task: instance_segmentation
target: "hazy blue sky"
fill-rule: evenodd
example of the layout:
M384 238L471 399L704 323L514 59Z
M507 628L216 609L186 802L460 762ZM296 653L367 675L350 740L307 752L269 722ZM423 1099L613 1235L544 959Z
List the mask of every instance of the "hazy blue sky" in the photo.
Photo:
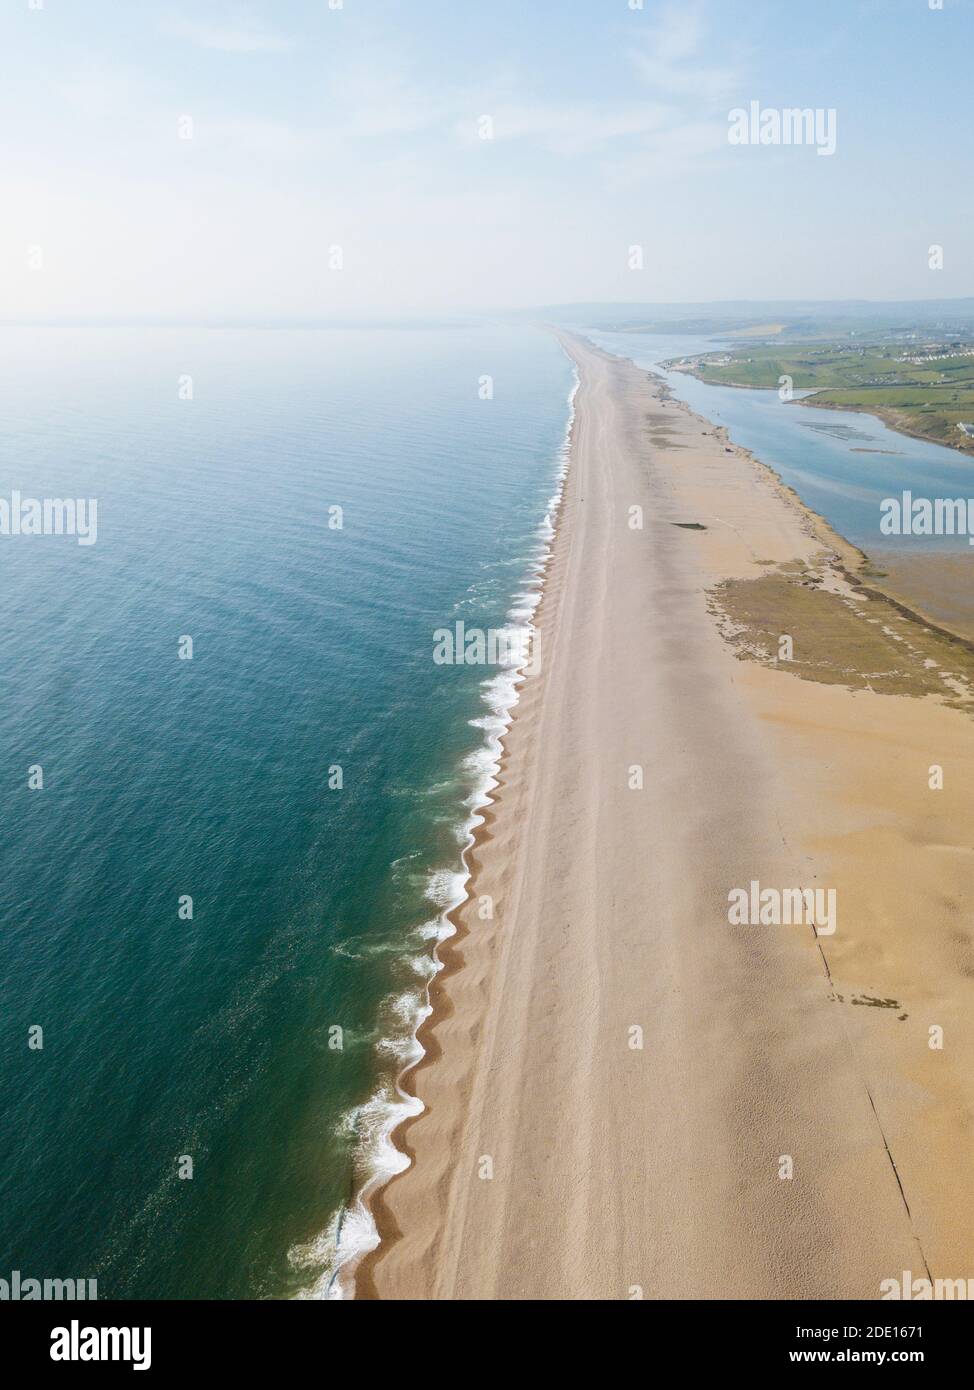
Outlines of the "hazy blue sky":
M641 11L628 0L343 0L250 0L42 0L4 1L0 10L0 170L5 204L0 226L0 315L322 316L603 299L696 300L727 298L923 298L974 294L972 141L974 0L843 0L645 0ZM736 147L728 144L728 111L756 99L764 106L836 108L838 148L830 158L809 147ZM928 246L944 246L945 270L928 269ZM631 245L643 246L644 269L627 267ZM343 269L327 266L332 246L342 247ZM493 122L493 139L479 138L483 115Z

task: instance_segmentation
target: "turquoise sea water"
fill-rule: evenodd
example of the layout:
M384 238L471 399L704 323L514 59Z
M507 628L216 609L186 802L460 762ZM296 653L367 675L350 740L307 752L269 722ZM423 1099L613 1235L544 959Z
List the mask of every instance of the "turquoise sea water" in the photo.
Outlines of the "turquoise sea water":
M727 428L732 439L769 465L841 534L871 555L900 551L914 554L931 550L970 554L966 536L889 538L880 534L881 499L899 498L905 489L927 498L974 498L974 460L957 451L897 433L870 415L781 402L777 392L707 385L684 373L670 372L663 374L674 394L700 415ZM712 350L727 344L692 336L604 333L585 329L586 335L606 350L629 358L649 370L659 370L663 362Z
M326 1290L336 1257L368 1236L349 1193L390 1156L383 1141L428 976L439 911L455 891L469 797L484 777L485 670L432 663L432 631L460 619L481 628L502 626L542 540L538 529L556 484L573 374L553 339L535 330L483 325L415 331L24 329L0 332L0 495L98 498L98 543L84 548L69 536L1 537L0 754L4 814L0 854L0 1260L26 1277L98 1278L100 1297L276 1297ZM43 767L43 789L28 790L28 767ZM180 637L193 637L193 660L178 660ZM28 1048L29 1028L43 1027L43 1049ZM193 896L192 921L178 915L180 896ZM494 378L494 399L479 399L482 376ZM342 530L327 526L333 506L343 507ZM193 1158L193 1179L178 1177L182 1156ZM194 399L178 399L186 376Z

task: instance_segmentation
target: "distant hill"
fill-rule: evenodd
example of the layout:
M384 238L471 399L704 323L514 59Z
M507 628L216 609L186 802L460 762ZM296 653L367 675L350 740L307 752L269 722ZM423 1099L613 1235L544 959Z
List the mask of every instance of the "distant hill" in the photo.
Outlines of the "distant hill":
M568 326L582 325L607 331L697 334L722 337L773 338L788 341L818 338L837 339L916 332L974 334L974 298L881 302L865 301L725 301L691 304L591 303L541 306L529 316Z

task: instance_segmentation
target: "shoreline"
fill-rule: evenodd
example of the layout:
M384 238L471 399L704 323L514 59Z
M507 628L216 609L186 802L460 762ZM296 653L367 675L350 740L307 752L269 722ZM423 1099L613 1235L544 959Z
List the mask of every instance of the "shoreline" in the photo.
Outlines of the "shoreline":
M458 875L464 879L462 895L439 913L440 931L431 950L432 972L424 991L425 1011L411 1037L420 1055L407 1061L395 1078L395 1087L406 1103L418 1099L416 1087L419 1073L439 1059L440 1049L435 1036L437 1023L449 1016L450 1004L446 983L462 966L461 944L469 933L460 912L473 899L479 850L490 842L493 808L504 786L510 732L518 713L523 685L529 678L523 664L511 669L512 685L509 701L495 712L504 727L493 732L485 728L482 746L496 755L485 773L485 785L468 798L467 840L460 850ZM509 609L508 620L517 612L532 635L540 632L546 589L546 580L558 533L570 463L579 379L577 369L567 401L568 417L558 456L555 489L539 529L547 523L552 527L512 598L512 603L535 590L536 600L528 610ZM329 1287L337 1282L346 1297L368 1299L376 1297L371 1271L387 1244L399 1234L389 1226L383 1191L400 1173L374 1175L363 1186L357 1197L376 1228L376 1246L349 1260L346 1272L340 1265L331 1278ZM401 1172L407 1171L416 1159L407 1138L411 1126L424 1117L424 1108L400 1118L388 1131L386 1141L409 1160ZM497 750L491 748L491 738L497 739Z
M740 455L749 459L757 469L766 470L775 484L810 521L825 546L832 548L838 558L836 567L848 582L865 596L890 605L898 614L928 629L949 643L954 643L974 655L974 638L934 617L917 602L898 595L892 586L884 587L880 579L868 573L877 563L875 558L837 531L824 515L809 505L792 485L787 483L777 471L744 446L733 444L728 427L720 426L691 410L695 418L712 426L714 434ZM935 561L944 557L930 556Z
M591 384L587 381L586 372L579 367L581 383L576 396L578 407L570 438L570 457L568 473L564 480L562 509L550 551L540 601L535 614L536 623L543 634L546 653L550 656L553 648L556 672L553 676L550 660L543 678L530 693L532 698L521 701L515 706L510 724L501 739L502 749L490 802L483 813L483 821L476 831L466 859L470 872L465 899L448 913L456 933L439 944L439 954L444 967L431 982L429 991L432 1010L417 1034L425 1050L424 1055L409 1072L408 1085L410 1093L420 1093L425 1105L423 1112L404 1120L395 1131L394 1140L411 1161L409 1167L390 1179L376 1194L372 1206L373 1217L380 1235L380 1245L364 1259L358 1269L356 1296L362 1298L391 1297L506 1297L510 1296L561 1297L583 1297L580 1291L592 1277L593 1263L605 1265L604 1243L600 1235L596 1248L591 1243L597 1226L587 1225L584 1239L580 1236L564 1241L545 1230L538 1212L526 1228L538 1233L537 1243L550 1243L560 1251L560 1260L550 1256L539 1264L536 1258L523 1252L519 1256L514 1253L520 1245L519 1232L525 1230L525 1221L520 1219L510 1226L510 1207L518 1203L534 1212L537 1194L523 1191L521 1184L505 1193L500 1209L490 1205L478 1216L480 1192L474 1187L475 1196L471 1195L470 1184L463 1176L457 1153L462 1141L467 1153L475 1157L479 1146L475 1133L480 1126L483 1106L489 1104L492 1110L500 1109L497 1119L505 1143L515 1140L533 1150L542 1141L542 1152L547 1152L543 1142L545 1127L537 1112L548 1109L550 1123L559 1128L564 1124L558 1106L564 1106L567 1097L559 1096L555 1086L555 1100L547 1105L548 1090L537 1091L541 1081L536 1068L526 1058L542 1046L547 1027L534 997L540 990L542 994L553 993L552 998L559 999L562 986L570 991L566 999L587 985L594 991L593 1000L600 1010L607 1010L616 1004L611 991L601 998L604 969L581 977L578 971L556 979L553 985L541 980L528 969L515 969L509 957L524 949L518 936L498 929L485 930L483 924L474 932L468 919L468 910L477 888L491 888L496 880L512 891L522 891L526 880L540 876L547 887L539 903L549 901L557 893L567 865L573 865L578 857L578 850L572 843L556 853L569 856L561 866L548 870L545 878L544 853L539 862L538 851L546 845L549 856L553 847L552 830L534 829L532 823L538 809L551 816L556 806L560 815L565 798L546 796L538 781L559 776L558 759L552 754L554 770L547 764L545 751L538 748L542 722L547 733L562 733L565 720L556 718L558 711L551 708L556 699L549 688L541 699L544 684L573 679L571 662L566 668L556 646L565 633L559 631L569 619L563 610L568 602L577 625L580 620L587 625L591 619L575 586L570 588L575 577L571 565L573 549L582 547L579 537L573 534L579 525L588 525L592 512L582 517L581 508L586 499L579 490L583 484L588 495L590 485L600 476L590 470L598 465L598 454L587 459L587 478L578 457L586 447L581 437L591 425L590 414L593 409L588 400ZM672 397L667 401L665 383L656 380L648 373L621 358L613 357L583 340L574 339L567 335L558 336L578 367L580 356L588 364L601 362L597 369L611 383L616 380L624 384L617 387L641 399L655 400L659 411L654 446L670 428L670 421L679 413L689 427L702 466L712 470L713 464L702 462L711 458L725 469L731 456L753 476L751 484L743 474L735 483L753 490L754 479L762 479L761 487L751 500L759 496L767 519L764 525L765 543L774 537L780 555L786 556L799 545L798 536L803 535L810 554L820 552L823 547L834 552L833 558L844 572L847 564L854 564L862 554L831 530L826 522L805 506L795 492L770 468L743 450L735 448L730 456L723 453L725 446L718 433L715 446L710 449L700 437L700 425L708 426L702 436L710 434L714 424L696 415L686 406ZM854 1192L840 1205L848 1220L857 1220L852 1215L864 1205L876 1204L877 1221L869 1225L899 1230L903 1220L902 1208L897 1212L900 1198L906 1200L901 1187L898 1196L883 1178L883 1171L889 1177L889 1163L898 1172L884 1131L882 1148L876 1141L878 1136L867 1137L871 1122L868 1113L862 1113L855 1096L855 1087L841 1066L835 1066L840 1078L831 1083L841 1095L830 1098L831 1111L846 1111L850 1132L857 1133L860 1146L871 1150L868 1167L871 1175L866 1185L871 1196L865 1196L861 1184L853 1184ZM716 1273L699 1264L704 1252L693 1246L699 1265L691 1278L684 1267L687 1262L684 1253L682 1266L674 1266L668 1261L669 1276L661 1285L665 1292L649 1296L697 1296L701 1286L716 1283L705 1296L728 1296ZM562 1036L562 1051L573 1051L574 1064L566 1075L577 1077L571 1085L571 1108L582 1106L579 1122L583 1125L587 1115L590 1121L604 1106L605 1102L599 1088L590 1091L587 1110L577 1095L577 1078L584 1074L589 1054L572 1049L572 1035L570 1031ZM809 691L821 692L824 705L841 711L843 719L854 721L860 716L847 705L848 701L865 699L887 701L887 711L892 703L886 695L853 695L846 689L802 685L802 696L807 700ZM825 1052L835 1045L835 1025L826 1011L822 1015L817 1004L806 1019L808 1039L817 1039L816 1046ZM722 1105L729 1104L731 1108L723 1123L729 1131L736 1127L733 1110L740 1108L742 1096L748 1096L747 1106L761 1110L762 1102L754 1101L753 1077L743 1093L727 1079L726 1096L721 1096ZM836 1240L828 1240L828 1264L845 1272L838 1278L843 1290L855 1285L855 1280L862 1277L862 1269L856 1275L845 1266L858 1262L848 1253L842 1251ZM512 1085L529 1088L536 1101L524 1115L530 1117L527 1130L517 1122L512 1130L511 1104L508 1098ZM675 1177L672 1165L675 1157L664 1149L659 1167L670 1170L669 1188L665 1181L645 1190L644 1197L649 1203L658 1201L660 1193L671 1200L681 1189L681 1180ZM738 957L736 946L722 946L732 976L757 969L759 976L769 970L773 974L781 967L778 961L754 963ZM721 563L720 572L727 571L735 583L756 581L733 579L734 575L743 568L754 568L740 558L740 529L724 521L736 535L735 543L721 541L721 548L726 550L731 564ZM783 1092L784 1079L779 1073L773 1056L762 1053L754 1065L757 1071L770 1073L775 1082L776 1101L780 1106L789 1104ZM945 712L945 727L950 729L952 738L960 739L966 751L966 740L969 736L965 716L951 709ZM647 1234L644 1214L636 1224L637 1229L630 1234L623 1226L616 1229L616 1244L626 1245L635 1240L638 1249L645 1245ZM917 1258L918 1236L910 1221L900 1235L889 1239L894 1243L901 1239L905 1242L898 1258ZM507 1034L521 1036L520 1054L512 1059L509 1044L505 1038L505 1025L498 1022L496 1015L500 1007L514 1010ZM666 958L680 956L688 952L693 956L693 948L681 934L667 940L665 934L661 944ZM520 1259L527 1282L518 1293L498 1292L499 1286L507 1290L512 1264L516 1267ZM794 990L794 982L787 983L797 962L806 971L810 962L801 954L794 960L789 960L788 969L776 987L785 995ZM707 1134L713 1129L713 1117L708 1106L695 1103L691 1093L691 1103L697 1112L694 1122ZM678 884L670 889L672 911L680 918L686 913L686 886ZM760 1268L751 1268L748 1278L754 1286L753 1297L770 1297L764 1275ZM761 666L750 670L749 674L760 674L761 683L769 677L778 695L781 680L795 684L790 677L779 671L769 672ZM829 1201L828 1191L819 1191L809 1198L820 1222L826 1218ZM927 701L905 701L911 708L904 712L906 725L912 728L918 714L934 707ZM733 858L740 851L736 841L740 836L735 819L730 819L721 834L729 839ZM751 712L748 734L734 723L745 743L755 738L764 743L765 735L760 724L754 724ZM523 936L529 925L537 932L533 908L528 916L519 910L515 913ZM794 1287L808 1286L808 1270L803 1272L796 1266L789 1275ZM562 938L556 915L548 931L558 954L566 948L557 944ZM728 1216L727 1205L734 1205L737 1199L725 1190L723 1206L718 1200L714 1211L717 1216ZM595 1139L589 1125L588 1137L575 1135L573 1139L590 1149L592 1144L603 1143L598 1125L595 1132L601 1136ZM789 524L790 538L778 536L784 524L780 509L783 504L794 519ZM625 1113L624 1119L613 1109L617 1125L639 1127L640 1119ZM594 770L602 765L597 741L602 738L597 725L592 725L592 736L597 742L587 752L599 755L600 761L592 765ZM580 964L590 957L596 939L589 938L576 949L583 949ZM815 990L806 977L802 990L803 1009L811 1009L807 996L810 989L814 996ZM571 1200L584 1202L581 1212L587 1209L592 1194L587 1183L586 1190ZM710 1026L713 1009L698 1016L698 1026L707 1031ZM619 992L631 992L632 982L624 973L617 981ZM577 792L578 811L588 817L587 799L582 792ZM673 532L660 532L674 551L676 545L685 546L685 540L673 541ZM700 771L706 786L712 778L713 768L705 762ZM632 1169L627 1165L616 1174L620 1181L632 1180ZM722 644L720 650L720 667L730 674L732 667L726 663L726 649ZM673 527L686 526L687 522L661 519L656 525ZM764 1007L775 1014L778 1006L772 991ZM759 838L750 852L764 855L767 845ZM555 1185L555 1191L562 1191L562 1201L571 1189L561 1187L567 1179L563 1176ZM896 608L896 601L881 592L875 599ZM765 1242L771 1239L770 1230L761 1232L758 1244L763 1251ZM647 903L647 893L634 892L633 903ZM901 622L913 624L915 615L900 611ZM606 956L606 963L617 973L619 968L618 959ZM652 675L642 667L638 676L642 682L651 681ZM623 396L614 410L628 409L630 402ZM706 1092L711 1083L708 1072L706 1081L701 1074L700 1088ZM734 778L728 770L726 777L728 795L734 785ZM678 859L683 853L678 835L673 846ZM603 683L598 686L602 699L614 698L611 692L607 695ZM675 1017L677 1027L688 1025L678 1010ZM623 705L631 719L634 707L627 698ZM602 1177L598 1186L603 1202L607 1194L600 1189L609 1179ZM576 911L581 913L584 905L575 894ZM709 647L710 639L701 629L701 641ZM700 736L705 726L695 722L696 735ZM674 774L685 778L686 772L674 766ZM770 564L771 560L755 559L751 559L758 565ZM616 832L626 832L625 822L615 826ZM821 943L813 934L812 944L822 951ZM812 1291L821 1295L821 1288L812 1280ZM499 1078L506 1076L508 1080L498 1092ZM731 1051L737 1046L730 1035L727 1043ZM948 721L965 720L963 729ZM664 878L668 876L665 855L662 870ZM560 1053L553 1055L553 1063L557 1069ZM819 800L815 808L819 813L825 809ZM826 974L831 983L832 973L826 963ZM682 1065L678 1059L673 1064L679 1073ZM725 1187L723 1176L716 1180L718 1186ZM777 946L771 953L773 959L782 948ZM696 1006L691 1004L690 1013L697 1017ZM547 820L549 827L557 826L557 820ZM733 695L734 708L738 708L739 698ZM855 585L854 575L847 573L846 577ZM662 1081L654 1081L654 1085L666 1085L665 1076ZM830 1155L833 1164L840 1161L836 1155ZM685 449L690 445L676 444L674 448ZM843 1061L847 1071L850 1064L847 1056ZM871 1262L864 1257L858 1263L865 1265ZM594 690L597 677L589 677ZM728 697L723 692L720 697L722 705ZM717 994L712 1000L713 1006L722 996ZM718 533L711 528L709 534L713 539ZM632 440L625 439L625 446L631 448ZM776 500L773 504L767 493L773 493ZM610 1072L609 1088L615 1090ZM693 884L695 892L705 885ZM630 422L625 429L630 432L633 426L629 417ZM682 1283L686 1286L682 1293L677 1286ZM919 723L924 723L927 716L923 713ZM603 1164L597 1169L600 1173L608 1165ZM697 990L701 993L701 981L697 981ZM794 722L795 716L792 712L788 721ZM705 1208L710 1198L701 1200ZM593 931L598 920L597 916L592 923ZM629 1005L628 1014L637 1011ZM711 885L706 884L708 893L713 891ZM537 1171L535 1164L526 1171ZM729 1266L730 1251L724 1264ZM693 607L699 607L698 601L694 598ZM745 539L745 546L751 549L750 542ZM602 477L603 486L611 485ZM680 707L675 705L671 712L675 713ZM615 844L616 836L606 844ZM503 1280L500 1286L491 1281ZM629 1016L624 1007L622 1017ZM665 442L661 447L670 452ZM480 1258L475 1253L479 1244ZM522 966L531 958L529 953ZM600 1039L601 1032L592 1036ZM603 1292L600 1296L614 1296ZM774 718L780 724L780 715ZM597 823L592 822L593 833ZM788 1085L793 1083L789 1074ZM866 1296L859 1292L853 1296ZM648 1142L645 1134L642 1143ZM607 543L612 542L607 533ZM722 506L722 512L730 510ZM709 515L705 519L711 525ZM752 707L755 701L749 697Z
M645 374L659 385L661 398L677 403L697 420L709 426L714 438L723 440L725 447L753 462L753 467L760 468L818 532L822 541L840 557L843 577L867 596L889 604L901 616L921 624L949 642L956 642L968 652L974 653L974 637L944 620L934 618L921 604L896 591L895 585L886 585L865 570L873 569L874 560L863 548L847 538L821 513L803 499L798 490L783 479L776 469L747 447L733 442L728 425L718 425L675 396L663 375L654 373L623 353L609 353ZM762 387L726 382L736 391L764 391ZM707 385L725 385L724 382L707 382L689 370L685 372ZM853 406L827 406L829 410L856 410ZM925 443L939 443L922 435L913 435ZM859 414L874 414L861 409Z
M948 563L968 553L959 549L939 556L935 551L919 557L906 550L892 550L876 558L838 532L823 514L816 510L772 467L744 446L733 444L728 426L716 424L694 411L699 419L708 422L728 445L748 456L758 468L766 469L781 487L793 496L798 506L816 520L836 545L854 557L854 562L846 568L846 577L866 594L887 601L903 616L914 618L948 640L957 642L970 651L974 651L974 613L967 622L937 617L927 610L918 598L897 587L895 583L883 584L885 576L864 575L864 570L897 563L912 566L918 559L931 566ZM899 434L958 453L961 458L970 457L968 451L907 429L889 420L879 411L846 405L816 406L814 390L795 398L795 403L812 407L867 415ZM760 391L769 389L742 383L709 382L690 368L683 369L664 363L661 367L692 376L704 385L747 391ZM627 361L638 367L634 359L627 357Z
M496 816L492 808L503 793L509 756L506 739L518 716L515 705L504 741L504 749L499 760L489 804L479 809L480 823L472 832L472 843L464 848L464 865L469 875L463 900L443 913L454 931L437 942L434 958L440 967L432 978L427 994L430 1011L416 1031L415 1038L423 1050L421 1056L400 1075L398 1084L410 1097L416 1097L422 1074L441 1059L443 1050L436 1037L437 1027L455 1013L448 987L449 982L463 967L462 944L471 933L459 914L475 896L473 889L479 866L478 856L492 841L492 826ZM381 1182L369 1199L369 1210L379 1236L377 1246L362 1256L351 1275L352 1297L359 1302L379 1299L373 1269L402 1235L384 1199L384 1193L397 1174ZM404 1173L416 1163L416 1153L409 1141L410 1130L426 1115L424 1109L399 1121L390 1134L390 1141L410 1160Z

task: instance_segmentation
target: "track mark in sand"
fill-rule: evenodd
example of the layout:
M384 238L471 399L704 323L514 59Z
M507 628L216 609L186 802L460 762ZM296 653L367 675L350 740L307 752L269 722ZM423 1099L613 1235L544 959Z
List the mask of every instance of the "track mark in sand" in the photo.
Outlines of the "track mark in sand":
M894 1176L909 1223L911 1234L922 1260L928 1279L933 1283L933 1278L919 1237L914 1227L911 1209L880 1117L868 1082L860 1062L856 1048L843 1022L843 1029L850 1052L855 1061L857 1071L866 1094L880 1134L887 1157ZM820 940L814 926L812 928L826 977L834 995L834 984L829 964Z
M722 518L715 516L714 521L726 527L732 531L738 539L741 544L746 547L753 562L757 565L764 565L773 564L774 562L765 560L758 558L757 552L746 536L742 534L739 528Z
M863 1081L884 1145L910 1224L911 1232L924 1266L928 1280L933 1284L933 1277L920 1240L913 1226L913 1220L911 1211L899 1173L883 1128L874 1100L867 1083Z
M908 1218L912 1238L916 1245L928 1277L932 1281L932 1275L920 1240L914 1228L912 1214L898 1170L870 1088L853 1041L843 1019L842 1026L849 1051L854 1060L856 1070L867 1097ZM830 991L830 999L844 1001L837 993L828 960L818 933L813 925L811 929ZM900 1008L900 1004L894 1000L881 1000L864 994L849 1001L854 1004L862 1004L883 1008ZM791 852L776 811L775 819L786 852ZM899 1016L901 1021L908 1017L905 1013Z

